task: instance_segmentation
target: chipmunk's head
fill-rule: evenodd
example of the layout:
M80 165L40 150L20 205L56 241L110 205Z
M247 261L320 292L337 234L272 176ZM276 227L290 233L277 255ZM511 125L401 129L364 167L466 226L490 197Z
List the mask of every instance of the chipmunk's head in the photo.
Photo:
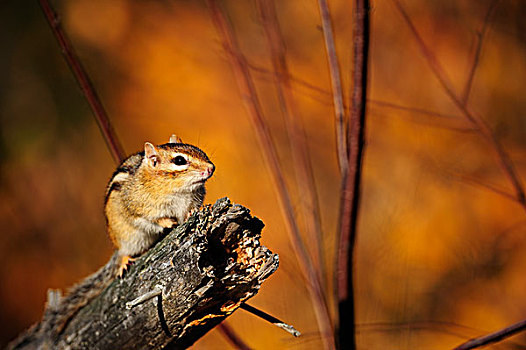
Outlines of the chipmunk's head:
M162 145L155 146L147 141L144 146L144 152L143 165L146 170L157 177L169 183L169 188L176 191L192 191L203 186L207 179L211 177L214 172L215 167L206 154L200 149L194 146L188 144L182 143L181 139L173 135L168 143Z

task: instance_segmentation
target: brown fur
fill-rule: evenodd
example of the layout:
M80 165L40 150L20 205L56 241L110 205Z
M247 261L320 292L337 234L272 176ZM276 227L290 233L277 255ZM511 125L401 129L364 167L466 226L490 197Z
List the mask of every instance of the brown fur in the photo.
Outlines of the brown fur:
M114 244L122 255L135 255L143 253L159 236L168 221L182 223L190 211L197 209L201 206L205 195L204 182L213 174L214 166L203 151L194 146L185 144L166 144L155 147L147 142L144 151L131 156L123 162L114 175L107 188L105 213L108 225L108 232ZM187 165L179 166L174 163L174 159L181 156L186 158Z

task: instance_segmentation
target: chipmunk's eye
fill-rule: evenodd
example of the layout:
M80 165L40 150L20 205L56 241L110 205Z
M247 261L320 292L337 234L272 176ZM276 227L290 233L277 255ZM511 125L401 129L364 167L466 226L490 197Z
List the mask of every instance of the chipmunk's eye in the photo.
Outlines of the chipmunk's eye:
M178 166L186 165L187 164L187 160L182 156L178 155L180 156L177 156L172 159L172 163L173 163Z

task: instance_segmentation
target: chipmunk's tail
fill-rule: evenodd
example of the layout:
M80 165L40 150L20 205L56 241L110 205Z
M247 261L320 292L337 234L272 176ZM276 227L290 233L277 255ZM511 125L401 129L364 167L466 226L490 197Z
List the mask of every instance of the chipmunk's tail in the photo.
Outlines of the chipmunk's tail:
M57 336L62 333L70 320L79 310L89 303L92 299L96 297L115 279L118 269L119 261L117 252L115 252L107 263L97 271L69 289L66 297L53 297L48 299L43 319L43 325L47 327L48 333Z
M20 337L8 345L8 349L24 349L29 340L36 337L42 339L42 343L36 348L41 349L54 349L53 345L56 341L74 315L102 292L105 288L109 286L116 276L118 271L119 259L117 252L115 252L108 262L97 271L69 289L67 295L63 297L59 290L48 290L48 297L42 321L40 323L33 326Z

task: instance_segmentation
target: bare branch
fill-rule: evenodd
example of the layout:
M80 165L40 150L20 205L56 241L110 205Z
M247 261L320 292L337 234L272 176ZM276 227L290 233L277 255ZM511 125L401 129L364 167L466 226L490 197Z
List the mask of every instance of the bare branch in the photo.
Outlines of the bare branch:
M405 117L414 123L431 127L438 128L464 133L473 133L475 130L472 125L463 118L459 118L453 115L444 114L420 108L401 105L394 103L383 101L368 99L368 103L373 106L407 112L407 116ZM400 118L404 118L405 114L397 113L393 115ZM371 109L370 111L371 115L375 114L376 109ZM428 118L421 118L422 115ZM378 112L377 114L384 115Z
M266 321L271 323L279 328L280 328L291 334L295 337L298 337L302 334L291 325L287 324L273 316L263 311L244 303L239 307L245 310L256 316L257 316Z
M500 330L478 338L472 339L454 348L453 350L466 350L478 348L489 344L498 342L510 337L522 331L526 330L526 320L523 320L510 326Z
M399 0L392 0L394 4L404 19L415 39L422 54L435 76L442 86L447 95L468 121L472 123L474 127L479 134L488 144L495 154L499 165L511 183L514 188L517 201L526 211L526 198L523 186L515 170L512 162L507 153L502 147L497 139L484 119L474 114L455 92L450 81L433 53L428 47L418 32L412 21Z
M332 96L331 92L324 89L303 79L297 77L293 75L290 75L290 80L298 84L299 85L311 90L319 93L328 97ZM260 66L247 61L249 68L257 72L272 75L278 73Z
M367 102L382 107L391 108L433 117L458 121L460 117L455 115L446 114L421 108L406 106L387 101L372 99L367 99ZM328 99L332 96L331 92L293 75L289 76L291 82L293 82L299 86L311 91L323 95L319 97L310 95L308 96L326 105L330 105L333 103ZM251 69L257 72L274 76L277 74L263 67L248 62L250 69ZM473 128L459 128L451 127L451 129L459 131L473 131ZM348 112L349 108L344 104L344 110Z
M61 27L60 20L57 16L48 0L39 0L42 9L50 27L61 48L64 57L66 61L77 81L90 107L111 153L116 163L120 163L126 155L106 112L99 97L96 92L90 79L80 61L72 46L68 37Z
M458 119L458 117L451 115L441 113L420 108L402 105L387 101L378 100L372 99L368 99L367 101L372 104L377 105L382 107L386 107L415 113L430 116L441 118L450 119Z
M481 30L477 34L477 43L475 51L468 75L462 95L462 101L466 106L468 103L470 94L475 74L479 63L482 50L483 43L489 26L489 21L492 14L499 0L493 0L490 4L486 14L484 20Z
M251 350L251 349L237 334L225 321L217 326L220 332L228 339L230 343L238 349L241 350Z
M495 186L482 181L479 179L474 178L464 174L456 174L457 177L464 182L475 186L482 187L490 191L503 197L516 202L518 200L517 199L514 195L509 193L504 189L499 188Z
M326 275L325 270L325 262L323 250L323 237L319 204L314 176L310 160L308 145L302 120L297 111L296 102L292 90L289 70L286 57L286 48L277 17L274 0L256 0L270 50L274 72L273 76L280 106L285 117L285 123L292 150L292 156L297 183L303 195L301 199L305 209L304 216L309 239L316 249L312 249L313 265L318 267L317 271L321 282ZM332 330L328 335L332 337Z
M339 64L335 46L334 37L332 26L332 21L328 5L327 0L318 0L320 10L321 20L327 54L328 63L332 86L333 103L335 112L335 116L337 151L339 162L340 170L343 177L347 170L348 166L348 158L347 149L348 151L347 126L344 121L345 111L343 100L343 92L341 80L341 76Z
M353 283L354 249L356 238L360 197L363 154L365 142L366 100L367 89L369 43L369 0L356 0L354 11L353 44L353 75L352 80L353 84L349 128L348 170L343 179L343 183L340 212L339 235L339 242L337 256L337 294L339 317L338 334L340 349L356 349L355 332L355 316Z
M326 329L332 325L320 281L307 252L304 242L301 237L295 217L291 199L278 161L277 152L271 139L269 130L264 120L262 111L246 58L242 55L232 30L216 0L207 0L215 26L222 40L224 49L229 56L233 70L236 76L238 85L247 107L266 161L278 194L279 203L284 214L287 231L304 277L306 281L320 329ZM335 348L329 338L323 337L326 348Z

